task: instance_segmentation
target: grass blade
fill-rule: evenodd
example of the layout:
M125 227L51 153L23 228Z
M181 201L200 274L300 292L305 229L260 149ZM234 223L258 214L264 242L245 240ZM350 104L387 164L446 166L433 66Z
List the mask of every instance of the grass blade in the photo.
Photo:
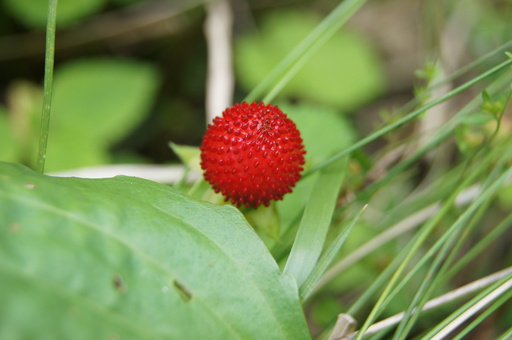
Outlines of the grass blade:
M486 311L481 314L474 320L455 337L454 336L453 340L463 340L468 333L481 323L495 311L500 307L506 302L512 298L512 289L511 289L503 295L494 302Z
M344 169L347 163L347 159L345 158L333 164L319 173L314 187L304 212L294 243L284 270L285 273L293 275L297 281L300 288L314 269L324 246L326 237L331 221L337 198L344 175Z
M460 125L463 119L477 110L478 106L482 104L481 96L477 95L442 126L438 130L435 135L432 136L431 140L411 155L400 162L389 170L385 176L377 181L371 184L360 193L358 195L358 199L367 200L375 191L384 186L397 176L403 172L437 146L444 142L452 136L456 127ZM509 69L494 80L487 88L490 93L494 94L503 90L509 88L512 78L512 71Z
M471 168L469 178L467 175L463 175L464 171L456 171L453 175L458 178L464 178L465 181L452 188L450 187L441 195L435 197L435 203L433 211L429 212L429 216L433 215L428 222L429 223L421 228L424 230L428 230L440 220L448 211L451 205L445 202L455 202L458 198L467 188L473 180L486 171L491 164L495 163L497 158L503 154L502 149L496 149L486 155L486 158L474 164L475 168ZM352 315L356 314L381 287L385 286L385 282L391 278L393 273L404 261L412 246L420 235L426 231L419 232L415 238L409 242L409 243L393 261L351 306L347 312ZM388 300L384 302L384 306L414 277L419 269L428 262L429 256L433 256L434 253L442 243L442 241L431 247L426 256L421 259L398 284L389 295ZM416 205L418 210L424 206ZM330 273L331 279L334 277L334 273ZM416 198L424 200L421 195ZM434 187L435 191L440 192L438 188ZM506 140L502 145L507 145ZM442 200L446 203L441 205ZM404 209L411 210L405 206Z
M396 121L380 129L368 136L355 143L348 148L340 152L332 157L317 165L303 175L306 176L330 164L352 152L384 135L398 127L408 122L441 103L453 97L478 83L483 80L512 65L512 59L508 59L495 67L454 89L438 99L434 100Z
M512 267L510 267L477 280L428 301L422 309L422 312L430 311L452 302L463 298L474 292L479 291L500 280L506 276L512 274ZM403 312L394 315L378 322L369 327L365 334L367 336L381 332L399 323L402 319L405 313Z
M410 250L408 250L407 256L393 276L384 291L367 318L356 338L357 340L361 339L363 335L369 326L382 311L396 291L396 289L391 288L396 284L401 273L427 235L436 223L434 218L424 228L412 242L414 244ZM436 251L445 241L454 232L463 226L474 213L498 188L508 177L512 175L512 167L510 167L481 194L477 198L466 210L448 230L416 265L410 272L416 271L421 266L427 262L433 251ZM440 214L448 210L451 204L444 204ZM406 280L402 280L398 286L402 286ZM449 201L453 201L455 197L453 194ZM474 175L472 172L468 177ZM464 181L467 182L468 178ZM440 216L439 213L436 217Z
M512 327L510 327L504 334L497 339L498 340L507 340L512 338Z
M314 290L322 275L323 275L350 234L352 230L368 206L366 204L352 220L346 223L341 232L320 258L317 264L300 289L299 294L302 301L306 300Z
M512 224L512 214L510 214L505 218L493 229L486 234L479 242L466 252L462 258L461 258L454 264L451 267L443 276L443 281L453 276L457 273L464 267L467 265L486 249L490 247L494 241L504 234Z
M429 298L433 290L441 282L442 274L446 272L448 267L450 267L458 251L462 245L468 232L477 222L481 216L482 212L486 211L489 203L492 198L492 192L486 195L487 191L486 189L465 212L455 222L441 238L424 257L425 262L435 254L438 243L440 249L433 259L424 278L413 299L405 313L404 319L400 324L393 339L398 340L403 340L411 329L419 316L419 313L413 313L417 310L421 310ZM498 176L491 174L486 182L482 187L485 188ZM496 167L493 173L500 173L501 167ZM464 232L464 236L460 234Z
M443 339L462 323L490 303L505 294L509 293L512 288L512 273L511 273L482 292L477 296L464 305L452 314L423 337L420 339L423 340L432 339L439 340Z
M43 104L41 118L41 126L39 140L39 146L36 163L36 171L43 173L45 164L47 145L49 130L51 106L53 80L54 60L56 23L57 13L57 8L58 0L49 0L48 11L48 16L46 36L46 52L44 78L44 91Z

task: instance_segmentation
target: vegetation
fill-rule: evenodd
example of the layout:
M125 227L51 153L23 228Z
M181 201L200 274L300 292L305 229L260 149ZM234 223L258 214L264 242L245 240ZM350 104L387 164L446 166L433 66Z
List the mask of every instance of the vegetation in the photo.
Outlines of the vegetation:
M70 0L2 0L1 31L0 176L0 339L463 339L509 339L512 335L512 146L510 98L512 93L512 43L509 39L511 1L363 1L234 1L100 0L81 2ZM275 104L297 124L307 150L303 176L284 200L256 208L234 206L215 193L201 175L199 147L207 122L237 101Z

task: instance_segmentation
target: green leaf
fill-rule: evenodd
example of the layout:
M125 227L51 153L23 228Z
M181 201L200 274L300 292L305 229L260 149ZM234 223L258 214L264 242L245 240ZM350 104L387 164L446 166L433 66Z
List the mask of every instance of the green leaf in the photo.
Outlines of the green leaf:
M180 159L186 166L193 170L202 172L200 164L200 151L198 147L184 145L180 145L170 142L169 145L172 150Z
M294 281L291 277L283 275L263 244L237 210L229 206L219 206L197 201L167 186L134 177L118 177L107 179L56 178L41 175L19 165L0 163L0 274L1 280L0 339L99 339L112 338L147 339L310 339Z
M367 42L355 33L342 30L327 42L283 89L282 95L309 99L347 110L351 110L373 98L385 89L384 75L377 56ZM265 17L261 25L261 32L245 35L238 39L235 50L235 66L241 82L246 88L251 89L263 80L266 74L273 70L276 65L320 23L320 19L312 15L310 11L277 11Z
M139 62L114 59L86 60L71 63L57 70L55 74L53 97L53 106L46 167L48 171L101 164L109 161L109 148L116 142L127 135L131 131L145 118L151 106L158 84L158 77L154 68L147 64Z
M492 99L490 95L487 90L484 90L482 93L482 98L483 102L492 102Z
M36 0L4 0L5 7L12 15L16 17L27 26L38 28L45 27L47 19L48 5L48 1ZM57 10L57 24L60 26L66 26L78 22L79 20L99 11L107 1L105 0L59 0Z

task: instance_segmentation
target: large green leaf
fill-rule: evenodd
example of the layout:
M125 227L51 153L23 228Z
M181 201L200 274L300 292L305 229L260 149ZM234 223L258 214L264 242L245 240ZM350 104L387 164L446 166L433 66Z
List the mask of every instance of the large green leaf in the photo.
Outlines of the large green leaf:
M53 178L38 174L24 167L0 162L0 325L0 339L278 339L306 339L310 338L299 302L296 284L291 277L284 275L243 217L235 208L196 201L169 187L138 178L122 177L103 179Z

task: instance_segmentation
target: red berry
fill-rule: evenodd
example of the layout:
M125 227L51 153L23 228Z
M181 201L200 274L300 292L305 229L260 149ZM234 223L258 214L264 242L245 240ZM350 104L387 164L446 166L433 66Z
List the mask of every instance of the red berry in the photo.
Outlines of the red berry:
M305 152L300 133L293 122L276 106L259 103L242 103L234 105L224 111L222 117L216 117L208 127L201 146L201 166L204 171L204 177L212 186L215 192L222 192L226 199L239 206L243 205L257 208L261 203L268 207L271 200L281 200L285 194L291 192L296 182L300 179Z

